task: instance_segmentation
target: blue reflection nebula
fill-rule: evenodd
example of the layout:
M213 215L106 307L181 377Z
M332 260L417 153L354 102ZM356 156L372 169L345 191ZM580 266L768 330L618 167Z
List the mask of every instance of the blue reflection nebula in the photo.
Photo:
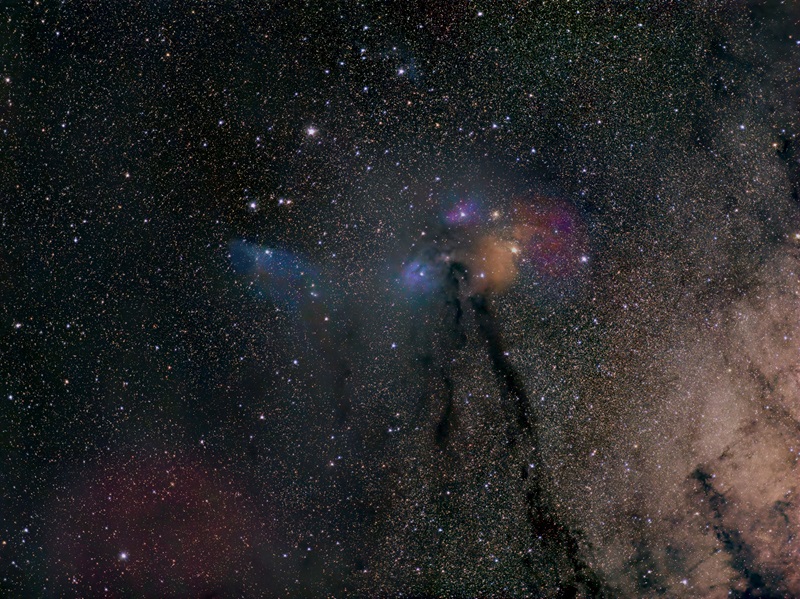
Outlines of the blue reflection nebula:
M434 291L441 285L437 268L418 259L416 259L403 266L402 273L402 281L404 285L409 291L417 293L429 293Z
M265 294L271 300L282 305L295 305L314 300L320 297L318 272L301 258L290 252L261 246L241 240L233 240L229 246L231 262L236 272L249 278L258 291Z

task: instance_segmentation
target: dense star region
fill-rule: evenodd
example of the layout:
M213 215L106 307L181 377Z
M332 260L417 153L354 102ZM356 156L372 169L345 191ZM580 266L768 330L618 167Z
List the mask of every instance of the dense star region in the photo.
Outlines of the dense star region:
M444 597L792 599L800 593L800 4L776 0L612 2L608 0L276 2L6 0L0 4L0 583L0 597Z

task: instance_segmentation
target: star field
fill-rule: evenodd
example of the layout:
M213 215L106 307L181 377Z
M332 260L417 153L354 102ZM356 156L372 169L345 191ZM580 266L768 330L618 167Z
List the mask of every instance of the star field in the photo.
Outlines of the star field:
M796 151L800 86L800 10L781 0L616 3L603 0L347 2L63 2L11 0L0 5L0 431L0 595L6 597L685 597L788 598L800 596L800 385L800 160Z

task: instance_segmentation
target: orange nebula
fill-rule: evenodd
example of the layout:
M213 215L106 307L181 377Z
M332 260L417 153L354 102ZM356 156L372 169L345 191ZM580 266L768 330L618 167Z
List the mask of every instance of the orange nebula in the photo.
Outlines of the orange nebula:
M468 259L471 272L471 283L474 291L481 293L489 291L502 292L508 289L515 281L518 271L516 260L519 249L513 242L493 235L488 235L480 239Z

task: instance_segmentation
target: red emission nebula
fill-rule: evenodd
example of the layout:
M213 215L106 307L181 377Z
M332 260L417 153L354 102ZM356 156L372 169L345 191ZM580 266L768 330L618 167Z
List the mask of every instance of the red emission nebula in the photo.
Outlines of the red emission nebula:
M181 457L163 455L154 457L132 456L106 465L91 473L69 493L56 499L54 509L62 513L49 544L56 588L71 588L81 595L98 596L161 596L200 596L204 593L232 592L244 586L260 570L255 548L264 545L267 532L246 498L220 471Z

